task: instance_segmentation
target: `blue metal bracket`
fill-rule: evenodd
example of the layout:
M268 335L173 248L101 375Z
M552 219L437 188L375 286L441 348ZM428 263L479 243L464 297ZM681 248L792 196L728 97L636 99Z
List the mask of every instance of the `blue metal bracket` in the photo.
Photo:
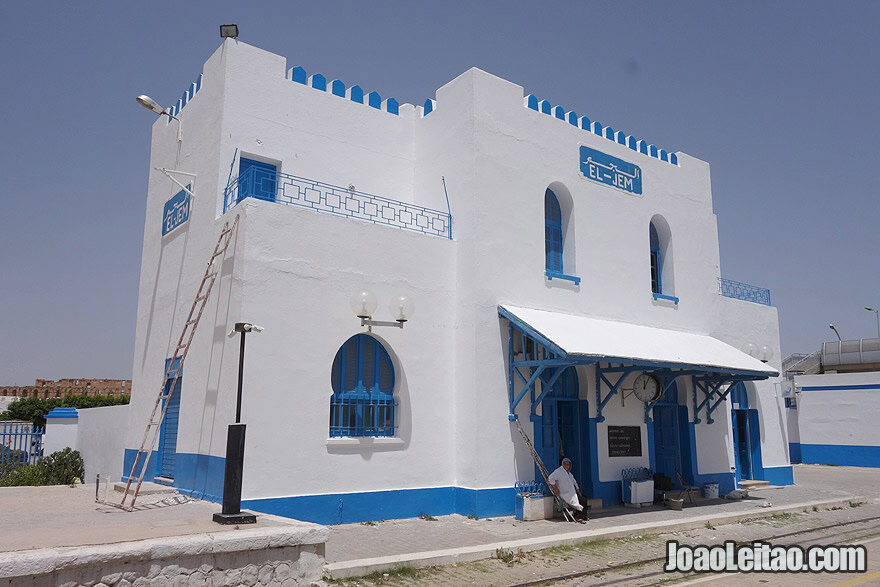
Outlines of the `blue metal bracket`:
M617 392L624 381L631 372L638 370L634 368L622 370L620 378L612 385L605 376L598 364L596 366L596 376L597 422L604 422L606 418L601 414L604 408L610 400ZM601 385L602 380L610 389L605 398L602 398Z
M711 406L707 407L707 424L712 424L714 421L711 416L712 412L725 400L732 390L734 386L733 382L728 382L729 384L728 389L724 392L719 394L719 399Z
M695 390L698 388L704 393L704 400L698 404L696 402L696 390L694 393L694 423L696 424L702 422L699 418L699 412L704 406L708 406L709 403L714 397L721 385L725 384L725 381L719 381L712 384L711 382L708 387L705 381L694 379L694 384ZM707 412L707 423L711 424L712 420L709 412Z
M536 415L536 410L537 406L551 390L556 381L561 375L567 367L568 365L557 367L550 379L544 385L542 382L542 390L539 396L532 401L531 408L531 414L532 416Z
M660 402L665 396L668 391L675 382L676 378L675 376L670 377L658 399L654 401L649 403L645 402L645 415L644 419L645 423L651 423L652 419L650 415L650 412L656 404Z
M579 285L581 279L580 277L568 275L563 273L549 270L545 270L545 274L548 280L557 279L561 279L571 281L576 285Z

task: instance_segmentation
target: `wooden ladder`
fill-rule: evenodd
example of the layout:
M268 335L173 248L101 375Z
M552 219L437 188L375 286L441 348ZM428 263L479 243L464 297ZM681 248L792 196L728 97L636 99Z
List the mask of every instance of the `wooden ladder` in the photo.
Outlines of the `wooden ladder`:
M518 429L526 444L549 490L550 488L549 473L544 463L534 448L532 443L522 427L518 418L515 420ZM559 497L554 495L556 503L560 505L564 516L567 521L576 522L574 515L567 503Z
M182 371L183 365L193 339L194 335L215 282L233 233L237 227L240 218L236 216L230 227L228 220L224 225L209 261L171 359L168 363L162 382L162 387L157 397L140 446L132 466L121 502L108 504L128 511L133 511L153 451L156 445L161 427ZM125 504L131 494L130 503ZM170 379L172 384L167 385Z

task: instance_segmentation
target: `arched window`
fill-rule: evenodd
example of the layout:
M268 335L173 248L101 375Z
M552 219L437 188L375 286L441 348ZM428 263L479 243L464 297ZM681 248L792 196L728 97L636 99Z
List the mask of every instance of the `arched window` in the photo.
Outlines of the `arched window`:
M651 283L652 293L657 294L662 294L662 263L663 261L660 246L660 240L655 226L652 221L650 224L650 255Z
M545 247L546 271L553 273L563 274L563 240L562 217L561 209L557 198L553 190L547 189L545 193Z
M679 299L675 293L675 282L673 244L672 234L669 225L664 217L658 214L652 217L649 226L650 274L652 296L655 301L661 300L678 305Z
M378 340L368 334L357 334L346 341L339 350L334 359L331 372L331 383L333 391L330 404L330 436L394 436L394 400L393 396L394 378L393 366L388 352Z

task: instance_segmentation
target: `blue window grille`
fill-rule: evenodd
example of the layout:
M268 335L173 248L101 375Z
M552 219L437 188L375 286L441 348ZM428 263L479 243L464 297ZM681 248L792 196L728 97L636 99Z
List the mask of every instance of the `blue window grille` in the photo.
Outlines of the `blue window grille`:
M662 258L660 248L660 242L659 237L653 222L650 225L650 253L651 283L652 293L657 294L662 294L662 282L661 278L662 268Z
M556 273L563 273L563 243L561 209L557 198L552 190L547 189L545 193L545 249L546 271Z
M273 202L276 198L277 184L277 169L274 165L241 157L240 162L238 184L239 182L239 200L248 197L252 197Z
M357 334L344 343L337 353L332 365L331 378L333 392L330 404L330 437L353 436L394 436L394 400L393 396L394 372L389 353L378 340L366 334Z

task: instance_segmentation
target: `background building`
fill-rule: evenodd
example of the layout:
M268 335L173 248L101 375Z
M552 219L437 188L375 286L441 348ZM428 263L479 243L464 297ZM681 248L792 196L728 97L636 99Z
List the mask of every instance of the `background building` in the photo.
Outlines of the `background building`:
M15 398L31 397L40 399L61 398L71 395L104 396L118 396L130 393L131 387L131 380L108 379L69 379L49 380L37 379L33 386L0 386L0 397Z
M825 342L818 352L808 355L796 355L787 359L783 367L786 375L785 402L788 422L790 457L792 462L875 467L880 466L880 431L875 424L880 413L880 338L865 339Z

